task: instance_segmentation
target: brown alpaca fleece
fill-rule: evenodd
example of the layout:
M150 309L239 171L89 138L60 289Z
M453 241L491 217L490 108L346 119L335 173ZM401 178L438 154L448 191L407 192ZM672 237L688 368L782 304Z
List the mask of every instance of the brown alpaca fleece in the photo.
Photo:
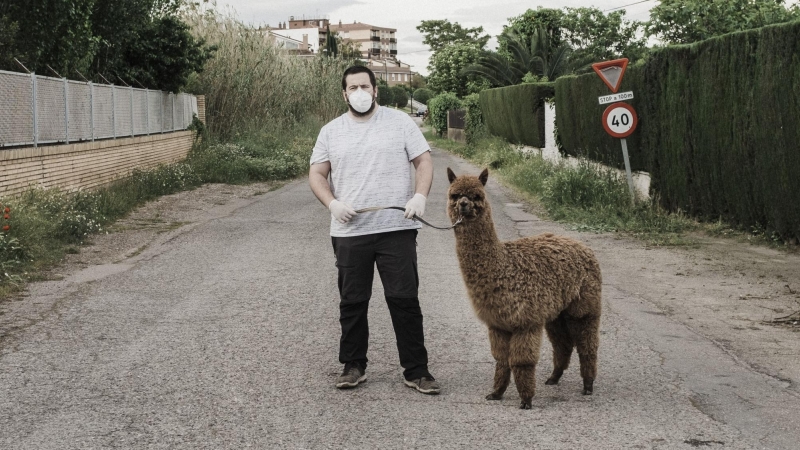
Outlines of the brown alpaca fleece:
M493 392L486 397L491 400L500 399L508 386L512 372L521 400L521 408L529 410L535 391L535 367L539 358L542 330L546 329L553 348L554 371L545 384L556 384L569 364L573 348L577 348L584 387L583 394L591 395L597 370L602 279L598 262L590 249L578 241L548 233L506 242L498 241L484 187L488 178L488 169L477 176L457 176L448 168L449 187L447 212L452 222L463 216L463 222L454 228L457 254L462 275L473 307L478 318L488 326L491 351L496 363Z

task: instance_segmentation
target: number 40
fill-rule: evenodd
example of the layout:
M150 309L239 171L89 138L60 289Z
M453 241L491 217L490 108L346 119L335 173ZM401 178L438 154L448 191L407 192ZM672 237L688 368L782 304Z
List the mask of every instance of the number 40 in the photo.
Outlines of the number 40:
M620 121L622 125L627 126L630 122L630 118L628 114L624 113L620 116L620 120L617 120L617 116L616 115L612 116L612 125L616 127L620 127Z

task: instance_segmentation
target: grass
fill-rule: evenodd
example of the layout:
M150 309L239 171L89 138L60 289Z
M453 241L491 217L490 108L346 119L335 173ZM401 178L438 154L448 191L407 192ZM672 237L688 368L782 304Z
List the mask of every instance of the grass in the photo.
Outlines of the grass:
M669 213L652 201L639 201L635 206L631 205L627 182L614 171L602 169L583 160L575 167L566 164L550 162L537 155L521 153L501 138L490 136L480 136L472 144L460 144L426 132L426 137L435 146L464 157L479 166L488 168L506 184L514 188L533 203L538 212L553 220L568 224L574 230L600 232L617 232L635 236L654 246L689 245L694 244L687 232L701 230L702 224L682 214Z

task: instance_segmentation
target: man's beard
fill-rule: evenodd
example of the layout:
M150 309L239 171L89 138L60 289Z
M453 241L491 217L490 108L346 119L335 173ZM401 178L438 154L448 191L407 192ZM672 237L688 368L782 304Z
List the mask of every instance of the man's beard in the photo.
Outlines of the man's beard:
M364 117L368 115L374 110L376 105L376 100L375 102L374 98L369 109L363 113L356 110L350 104L348 100L348 107L351 113L352 113L357 117Z

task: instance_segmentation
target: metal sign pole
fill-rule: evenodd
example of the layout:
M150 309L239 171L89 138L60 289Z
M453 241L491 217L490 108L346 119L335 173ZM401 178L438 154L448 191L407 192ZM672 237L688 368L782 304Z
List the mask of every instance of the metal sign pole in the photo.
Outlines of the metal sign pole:
M632 205L635 205L635 193L631 170L626 140L625 138L621 138L621 144L623 153L624 161L626 172L628 185L631 197L631 201Z

